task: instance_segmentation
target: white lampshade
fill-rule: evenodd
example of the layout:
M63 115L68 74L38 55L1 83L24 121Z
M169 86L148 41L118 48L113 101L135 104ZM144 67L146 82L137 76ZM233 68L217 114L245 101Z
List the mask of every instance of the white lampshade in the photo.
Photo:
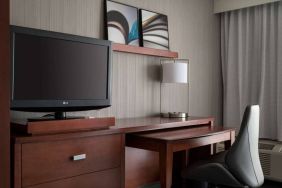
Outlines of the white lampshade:
M187 67L187 63L180 63L177 62L173 63L163 63L162 66L162 82L165 83L187 83L188 81L187 79L188 75Z

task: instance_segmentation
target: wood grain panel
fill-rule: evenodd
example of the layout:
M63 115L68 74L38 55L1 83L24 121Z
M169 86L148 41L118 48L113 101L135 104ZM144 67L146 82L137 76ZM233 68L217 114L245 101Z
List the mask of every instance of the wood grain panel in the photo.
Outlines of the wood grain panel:
M1 1L0 2L0 6L1 8L0 11L1 9L0 14L0 22L7 24L9 24L9 1L7 0L3 0Z
M230 138L230 129L226 128L224 128L221 126L196 126L198 127L186 128L180 128L165 130L159 131L155 131L143 133L139 133L133 134L134 136L143 137L141 138L155 139L167 141L167 142L177 140L177 141L186 139L190 139L200 137L207 137L207 136L226 132L228 137Z
M22 182L21 176L22 168L21 154L22 150L22 145L20 144L14 144L12 148L13 148L13 165L13 170L12 175L13 173L12 179L13 177L12 186L14 188L21 188Z
M129 53L137 54L148 55L161 57L168 58L178 58L178 54L177 52L173 52L168 50L162 50L150 48L143 47L139 47L130 45L126 45L117 43L114 43L113 46L113 51Z
M128 147L126 147L125 164L125 187L128 188L132 188L141 187L145 185L159 181L159 157L157 152Z
M120 180L121 182L120 173L120 168L116 168L116 169L107 170L105 171L101 171L96 173L92 173L88 174L65 179L58 181L42 184L29 187L30 188L79 188L77 187L86 188L91 188L95 187L100 188L120 188Z
M76 139L54 142L41 142L37 143L23 144L22 149L22 186L29 186L42 183L84 174L108 169L120 167L121 163L121 159L122 141L121 135L111 135L107 136L102 136L80 139ZM83 160L77 161L73 161L72 158L75 155L79 155L84 153L87 157Z
M73 172L84 172L85 169L81 169L80 162L75 170L67 160L69 151L75 150L75 148L83 149L91 148L90 154L99 153L101 155L102 152L95 151L100 147L108 148L112 152L113 149L118 149L114 146L108 147L102 144L98 144L99 147L92 146L91 142L97 139L97 136L106 140L105 138L110 136L101 136L107 134L116 134L110 131L118 130L123 133L131 133L138 132L141 134L150 130L155 131L159 129L179 130L177 128L195 125L209 125L204 129L208 129L213 124L214 118L209 117L205 118L195 117L189 117L185 119L178 119L154 117L152 118L138 118L118 119L115 126L110 130L81 132L65 134L56 134L36 136L30 136L18 135L14 140L16 144L15 147L15 172L14 174L16 185L21 185L21 180L27 181L25 175L22 179L19 173L23 172L27 169L37 175L39 174L50 175L52 178L58 175L59 179L66 178ZM130 187L135 188L149 183L153 183L159 179L159 166L157 153L131 148L126 148L126 153L123 146L120 151L121 156L124 156L124 151L125 153L125 162L123 157L119 158L121 161L121 174L124 174L124 169L125 171L125 183L127 188ZM42 180L42 178L35 177L35 175L31 175L28 177L34 181ZM61 169L69 169L63 174L68 176L66 177L60 177ZM124 134L120 135L122 147L124 143ZM119 154L117 152L112 159L116 159ZM18 158L21 154L22 153L24 158L22 160ZM151 148L156 148L157 144L153 144ZM91 161L95 161L95 157L94 160L90 155ZM105 165L98 162L96 165ZM40 165L40 170L35 169ZM23 150L21 150L21 143L23 146ZM86 169L91 166L93 165L89 164ZM130 147L130 142L126 144ZM60 158L62 162L57 162ZM82 142L82 140L87 140L89 141ZM138 143L143 143L146 141L142 141ZM45 160L41 159L43 155ZM178 134L174 132L174 130L172 134ZM135 143L133 147L137 147ZM124 184L123 179L122 180L122 184ZM160 132L166 132L164 130ZM40 160L37 162L33 161Z
M107 129L111 126L115 126L115 118L113 117L107 117L105 118L100 118L80 119L53 120L51 122L50 120L44 121L35 121L12 123L11 125L12 129L16 132L20 132L26 134L35 135L46 134L67 133L85 131L94 130L98 131L99 130Z
M10 99L10 71L9 66L10 68L9 39L9 0L1 0L0 5L0 64L0 141L0 155L1 153L0 160L0 187L6 188L10 188L10 125L9 103Z
M197 126L190 128L182 128L156 131L139 133L127 134L126 137L126 146L142 149L148 150L155 151L159 153L160 176L161 186L165 188L171 187L173 166L173 152L178 152L183 151L181 155L185 155L182 157L187 157L186 151L192 148L213 144L219 142L230 140L232 139L231 133L235 129L226 129L220 126ZM187 161L182 159L182 160L176 162L182 163L182 168ZM206 148L209 149L209 153L206 155L210 155L212 151L210 146ZM148 171L153 171L153 166L147 170ZM149 177L141 177L146 178L148 182ZM144 166L142 171L146 171ZM148 159L148 163L151 163ZM129 175L132 176L133 173Z

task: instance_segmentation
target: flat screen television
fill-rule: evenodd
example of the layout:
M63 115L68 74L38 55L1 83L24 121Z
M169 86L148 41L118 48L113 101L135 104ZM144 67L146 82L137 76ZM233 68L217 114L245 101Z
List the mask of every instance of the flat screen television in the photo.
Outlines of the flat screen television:
M111 56L112 52L111 47L111 42L104 40L41 30L15 26L11 26L11 56L12 64L11 109L21 111L44 112L56 112L57 117L62 117L62 112L71 111L78 111L104 108L111 106Z

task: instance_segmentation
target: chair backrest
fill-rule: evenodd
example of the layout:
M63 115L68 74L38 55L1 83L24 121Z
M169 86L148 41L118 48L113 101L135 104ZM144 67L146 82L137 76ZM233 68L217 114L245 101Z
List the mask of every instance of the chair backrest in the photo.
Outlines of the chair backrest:
M234 143L228 152L225 159L226 164L229 170L241 183L251 187L258 187L263 184L264 180L264 176L263 174L259 157L258 145L259 135L259 105L253 105L247 107L244 113L243 119L241 125L240 131Z

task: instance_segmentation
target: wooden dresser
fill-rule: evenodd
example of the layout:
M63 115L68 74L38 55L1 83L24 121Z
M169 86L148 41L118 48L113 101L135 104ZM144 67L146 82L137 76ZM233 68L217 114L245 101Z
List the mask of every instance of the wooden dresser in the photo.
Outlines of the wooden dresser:
M119 188L124 187L124 141L124 135L118 131L106 130L108 131L98 131L74 133L39 136L13 136L14 143L13 147L14 155L14 188L21 188L27 187L31 188L49 188L53 187L62 188L91 188L95 187L104 188Z
M213 126L214 118L210 117L191 117L184 119L174 119L154 117L148 118L140 118L120 119L116 120L115 125L107 129L101 130L85 130L77 132L60 133L43 135L12 134L12 150L13 188L106 188L135 188L159 181L159 160L158 153L136 148L126 147L125 137L135 133L153 131L170 130L200 125Z

